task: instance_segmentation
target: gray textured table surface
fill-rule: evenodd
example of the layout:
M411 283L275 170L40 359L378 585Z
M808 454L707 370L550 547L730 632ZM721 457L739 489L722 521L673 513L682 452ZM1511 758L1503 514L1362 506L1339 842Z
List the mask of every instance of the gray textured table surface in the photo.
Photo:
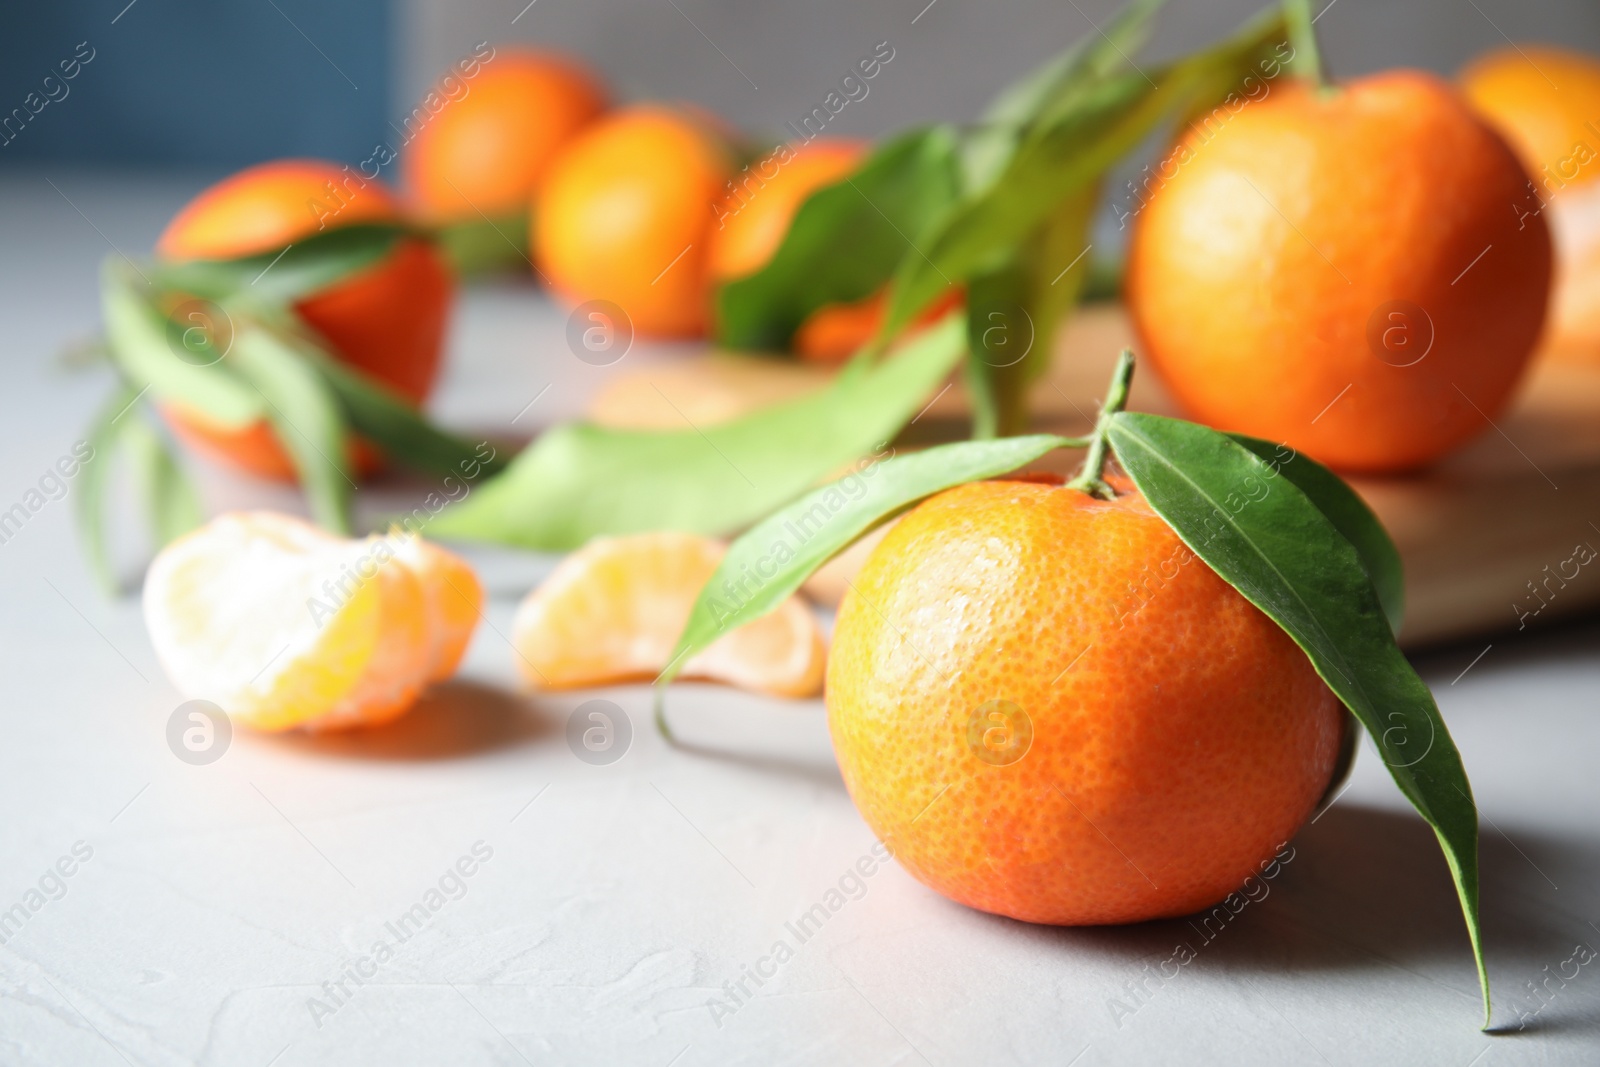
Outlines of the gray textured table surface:
M70 486L1 547L0 914L20 904L26 917L0 930L0 1062L8 1064L433 1064L437 1063L848 1064L1368 1063L1478 1065L1600 1062L1600 877L1600 707L1600 629L1592 624L1443 650L1421 661L1471 771L1483 812L1484 914L1501 1036L1480 1034L1471 958L1442 859L1368 748L1341 800L1303 833L1269 893L1209 942L1183 921L1084 931L1032 927L964 910L930 893L891 864L857 883L820 929L800 943L785 925L824 899L873 844L833 769L820 704L785 705L708 687L682 687L672 705L685 735L740 759L670 750L650 731L642 688L532 700L517 694L505 633L514 600L550 561L479 555L494 601L461 676L397 727L365 740L237 737L219 762L190 767L167 750L164 727L178 699L156 666L134 600L105 601L77 557ZM93 329L95 263L114 246L138 256L193 183L111 176L15 173L0 179L1 509L20 499L71 445L108 386L102 374L60 371L51 353ZM503 426L548 383L533 410L542 421L574 412L605 371L574 361L561 343L561 319L528 291L502 286L467 298L453 338L456 360L435 409L458 425ZM631 750L609 767L580 763L562 739L566 714L594 695L616 701L636 724ZM726 993L783 938L794 952L748 999ZM288 497L208 478L212 506ZM1196 957L1159 977L1180 942ZM676 358L640 349L631 361Z

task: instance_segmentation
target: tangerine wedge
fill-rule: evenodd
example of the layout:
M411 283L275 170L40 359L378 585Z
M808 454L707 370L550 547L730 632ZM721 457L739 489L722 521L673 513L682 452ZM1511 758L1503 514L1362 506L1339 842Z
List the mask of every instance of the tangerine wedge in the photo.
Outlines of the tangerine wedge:
M665 668L702 586L713 574L726 549L716 541L686 533L656 532L621 537L599 538L567 557L519 606L510 640L518 655L518 666L531 686L542 689L578 688L654 678ZM774 613L730 632L687 662L682 677L717 681L754 691L793 697L812 696L821 690L825 652L819 625L803 601L791 596Z

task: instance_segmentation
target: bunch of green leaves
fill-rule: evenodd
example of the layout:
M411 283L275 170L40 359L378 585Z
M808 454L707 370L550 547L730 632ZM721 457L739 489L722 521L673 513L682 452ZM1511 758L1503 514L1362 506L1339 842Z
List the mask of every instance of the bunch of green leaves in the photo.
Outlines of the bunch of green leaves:
M701 592L669 662L679 666L725 632L765 615L794 593L815 570L865 533L932 495L966 482L1003 476L1057 449L1089 447L1084 474L1062 490L1110 494L1100 468L1113 455L1140 494L1198 557L1295 640L1320 676L1366 730L1402 792L1435 832L1458 891L1482 986L1486 1026L1490 1000L1478 915L1477 815L1466 773L1435 701L1395 643L1402 612L1402 569L1396 549L1373 514L1344 481L1310 459L1266 441L1216 431L1183 420L1120 410L1133 360L1124 352L1099 422L1088 439L1038 435L951 444L885 460L851 495L825 485L771 514L735 541ZM772 572L772 544L791 542L784 534L826 499L830 518ZM657 722L667 735L663 700L677 667L669 667L657 682ZM760 572L765 578L753 591L740 577ZM728 599L732 587L746 594Z
M900 433L959 363L976 403L976 437L1015 433L1026 427L1025 387L1045 367L1053 336L1087 278L1087 233L1100 179L1108 167L1166 119L1224 94L1284 37L1284 19L1274 11L1218 46L1142 73L1128 57L1143 43L1160 0L1136 0L1103 31L1060 55L1001 95L975 129L933 125L884 141L849 177L814 192L799 208L780 246L764 269L722 286L716 295L719 340L735 348L782 349L808 315L825 305L859 300L890 286L889 311L880 335L832 385L816 394L764 408L723 425L662 431L613 430L582 423L556 427L517 457L506 475L439 519L439 535L550 550L568 550L594 536L669 527L713 534L730 534ZM952 287L965 290L965 308L893 350L906 325Z
M888 307L878 341L893 337L943 294L958 289L965 297L969 342L966 376L975 407L975 437L1022 432L1026 428L1025 387L1047 365L1056 331L1089 277L1089 225L1101 181L1110 167L1172 117L1187 115L1222 98L1282 46L1290 32L1284 14L1273 9L1215 47L1143 70L1134 61L1164 0L1136 0L1104 27L1003 92L976 125L964 130L939 125L916 130L878 146L856 172L813 193L801 206L776 253L763 269L721 286L716 296L719 340L738 347L785 349L805 316L832 302L859 300L888 286Z
M106 543L106 494L118 459L134 466L157 548L199 522L197 495L162 430L158 413L165 408L220 430L241 430L266 422L292 462L317 522L332 530L349 533L352 481L348 445L353 434L373 443L392 461L424 473L451 474L476 459L472 446L434 427L410 403L382 384L339 361L293 311L294 302L382 262L410 232L398 226L350 226L310 237L279 253L223 260L148 263L142 267L109 258L101 271L104 348L120 379L117 393L91 425L89 440L98 458L77 509L91 565L108 588L116 587Z

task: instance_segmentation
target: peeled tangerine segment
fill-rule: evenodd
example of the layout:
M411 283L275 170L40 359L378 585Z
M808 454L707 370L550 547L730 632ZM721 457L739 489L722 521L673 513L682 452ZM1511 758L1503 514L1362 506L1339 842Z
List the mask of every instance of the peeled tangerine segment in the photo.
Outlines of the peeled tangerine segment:
M383 723L407 711L425 685L453 674L470 638L482 602L481 586L465 562L413 535L400 533L354 540L335 537L295 518L268 512L228 513L166 547L152 563L144 587L144 610L153 645L168 676L186 698L211 700L235 719L264 730L329 729Z
M519 669L534 688L565 689L653 678L666 667L702 585L712 576L726 549L720 543L690 534L661 532L595 540L562 561L545 581L522 602L514 620L512 638ZM776 611L725 635L685 664L682 676L723 682L751 690L787 696L811 696L821 690L825 648L816 619L802 600L791 595Z

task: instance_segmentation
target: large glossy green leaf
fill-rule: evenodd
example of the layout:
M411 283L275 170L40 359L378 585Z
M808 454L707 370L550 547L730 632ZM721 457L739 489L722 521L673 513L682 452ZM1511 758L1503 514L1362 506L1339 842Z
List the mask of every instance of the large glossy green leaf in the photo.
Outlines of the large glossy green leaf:
M877 147L859 169L844 180L816 190L798 209L781 245L766 266L748 276L724 284L717 292L717 335L722 344L761 351L786 349L793 333L809 314L826 304L859 301L881 288L930 222L955 199L959 180L955 135L948 127L934 126L903 134Z
M1285 39L1282 13L1273 10L1221 45L1151 69L1072 81L1051 97L1043 113L1034 119L989 186L965 197L938 220L918 243L918 255L904 257L897 268L881 336L892 336L954 281L991 268L1029 235L1063 199L1096 181L1107 168L1152 132L1168 116L1220 95L1247 73L1269 48Z
M210 423L234 430L251 424L263 417L265 407L259 395L240 380L225 361L227 354L213 351L203 331L188 331L186 324L172 324L147 294L140 281L126 269L108 260L102 274L102 297L109 352L127 378L139 388L147 387L152 399L180 405L205 414ZM198 343L188 347L181 342L187 336L199 337Z
M1201 559L1285 630L1306 653L1316 670L1368 731L1397 785L1436 833L1455 882L1478 967L1487 1022L1490 990L1482 949L1478 904L1478 820L1466 772L1432 695L1395 644L1390 625L1358 551L1292 477L1279 478L1262 456L1217 432L1185 421L1147 414L1120 413L1110 418L1107 432L1116 457L1153 508Z
M277 439L291 459L316 521L332 531L348 534L351 529L349 506L354 485L349 476L347 435L337 397L321 375L289 345L269 330L253 324L238 328L230 358L238 373L257 390L265 405L265 415Z
M872 528L923 499L946 488L1011 472L1054 449L1083 443L1053 435L1033 435L995 440L955 443L865 464L840 480L814 490L763 520L734 541L714 574L700 592L667 669L657 681L661 687L671 683L683 663L722 634L766 614L795 592L816 569Z
M1376 516L1356 492L1336 474L1324 466L1286 446L1240 434L1229 434L1233 440L1259 457L1271 468L1291 481L1319 508L1332 524L1354 547L1372 583L1393 632L1398 634L1403 621L1404 605L1403 566L1397 549Z
M153 284L164 289L218 301L231 300L278 306L292 302L376 265L390 255L397 241L418 234L410 228L399 224L359 224L326 230L267 253L232 259L159 262L151 267Z
M571 550L594 536L668 528L716 535L732 532L788 502L845 464L882 450L952 369L963 351L963 322L953 314L874 365L855 364L825 389L712 427L685 426L681 431L623 431L582 424L566 425L547 432L520 454L503 474L433 520L436 536L501 542L539 550Z

